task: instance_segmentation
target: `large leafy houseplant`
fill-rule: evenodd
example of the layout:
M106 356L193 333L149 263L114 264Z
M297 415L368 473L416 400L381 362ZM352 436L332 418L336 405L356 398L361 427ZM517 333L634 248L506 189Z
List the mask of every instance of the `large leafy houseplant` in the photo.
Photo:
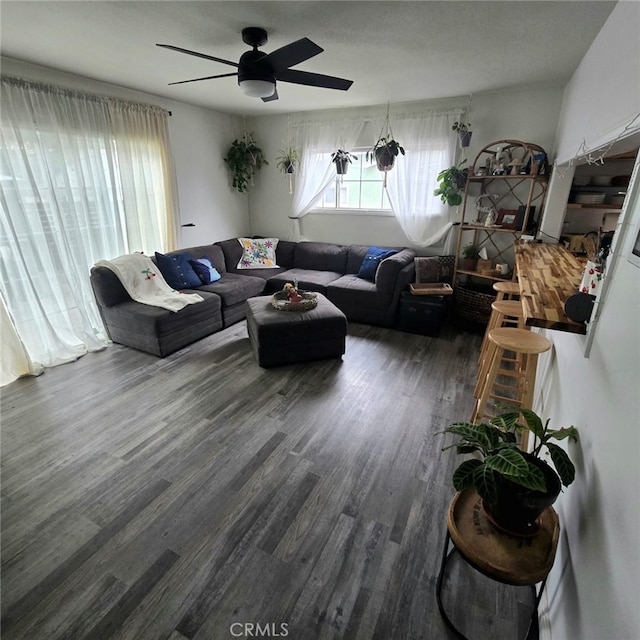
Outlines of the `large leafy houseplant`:
M456 206L462 203L462 192L466 184L468 173L468 168L462 168L466 161L464 158L460 163L441 171L437 177L438 187L434 192L434 196L440 196L442 202L452 206Z
M345 175L348 169L348 165L355 159L356 161L358 157L345 150L339 149L331 154L331 161L335 164L336 168L336 173L339 175Z
M453 486L458 492L473 486L482 499L486 510L495 516L496 520L506 522L506 528L522 532L530 528L538 515L557 498L562 485L568 487L575 479L575 467L566 451L550 440L577 440L578 434L576 427L550 429L548 420L544 424L539 416L530 409L510 407L505 412L493 418L487 423L478 424L461 422L451 424L442 432L460 436L459 441L443 449L455 447L458 454L476 454L474 458L463 461L453 473ZM534 436L533 450L529 453L524 452L518 447L516 433L523 429L521 419ZM543 451L550 456L553 468L541 456ZM523 506L509 502L514 500L523 500ZM539 509L532 504L539 500L542 505ZM507 494L507 505L502 501Z
M252 133L246 133L242 139L235 139L232 143L224 160L231 171L233 176L232 187L241 192L246 192L251 184L255 171L268 164L261 149L257 145Z
M379 170L385 172L394 167L395 159L399 154L405 155L405 149L391 136L385 137L380 137L371 149L365 153L368 161L375 160Z

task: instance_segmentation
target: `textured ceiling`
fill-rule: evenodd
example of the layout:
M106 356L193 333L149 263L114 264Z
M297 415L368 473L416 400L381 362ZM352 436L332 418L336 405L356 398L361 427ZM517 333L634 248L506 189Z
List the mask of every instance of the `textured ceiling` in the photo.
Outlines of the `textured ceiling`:
M396 1L368 2L355 0L302 2L136 1L1 1L0 6L1 30L0 50L2 55L225 112L251 115L393 103L467 95L479 92L567 82L616 2L582 1ZM261 26L269 32L269 41L263 48L267 53L306 35L326 51L295 68L303 70L344 77L355 81L347 92L278 83L279 100L269 103L242 95L234 77L173 86L169 82L234 71L230 66L158 48L155 43L166 43L235 61L249 48L241 40L240 31L244 26Z

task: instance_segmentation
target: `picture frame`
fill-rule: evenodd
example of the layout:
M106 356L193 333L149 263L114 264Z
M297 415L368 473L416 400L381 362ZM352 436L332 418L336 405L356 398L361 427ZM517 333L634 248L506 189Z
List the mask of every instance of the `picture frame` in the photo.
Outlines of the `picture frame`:
M515 229L517 223L518 213L517 209L499 209L497 214L496 225L500 226L505 229Z

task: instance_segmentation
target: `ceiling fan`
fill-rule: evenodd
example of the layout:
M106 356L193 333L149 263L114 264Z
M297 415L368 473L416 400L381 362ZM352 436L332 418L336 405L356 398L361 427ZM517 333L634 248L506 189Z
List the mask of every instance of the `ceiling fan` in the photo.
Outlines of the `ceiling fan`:
M242 40L253 49L241 55L238 63L167 44L157 44L157 46L236 67L236 72L210 76L170 83L171 85L226 77L237 76L241 91L248 96L261 98L266 102L277 100L276 80L285 82L346 91L352 86L352 81L332 76L296 70L289 68L320 54L324 50L306 37L282 47L268 54L257 49L267 42L267 31L259 27L247 27L242 30Z

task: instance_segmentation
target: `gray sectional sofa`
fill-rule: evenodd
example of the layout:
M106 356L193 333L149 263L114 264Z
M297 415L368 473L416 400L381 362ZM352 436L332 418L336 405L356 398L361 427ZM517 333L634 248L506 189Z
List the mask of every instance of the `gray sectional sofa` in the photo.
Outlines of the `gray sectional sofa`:
M212 244L182 249L172 253L188 253L195 259L207 257L222 277L214 283L183 291L200 294L205 300L201 303L188 305L177 313L133 301L115 274L104 266L93 266L90 279L103 322L112 341L163 357L193 342L242 320L246 315L246 301L250 298L281 290L286 282L297 281L300 288L322 293L352 321L383 326L393 326L401 293L414 279L414 249L396 248L396 253L379 263L374 282L357 276L369 245L340 245L331 243L278 241L276 252L277 268L261 269L237 269L243 250L237 237Z

